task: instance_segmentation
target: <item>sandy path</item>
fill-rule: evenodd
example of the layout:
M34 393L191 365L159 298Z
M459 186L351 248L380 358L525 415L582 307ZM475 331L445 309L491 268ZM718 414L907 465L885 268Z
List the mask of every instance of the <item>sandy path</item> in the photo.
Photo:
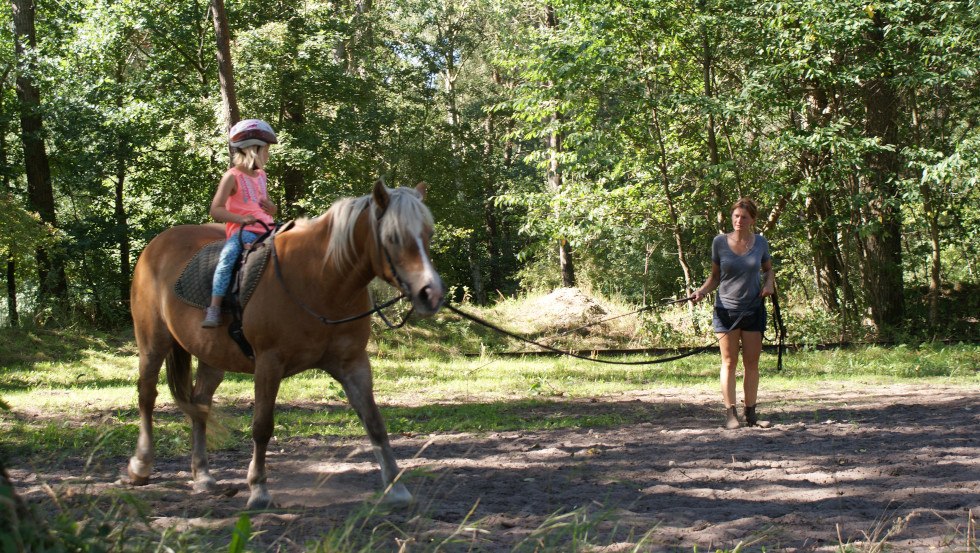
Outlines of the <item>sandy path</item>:
M980 518L980 390L960 387L863 386L833 383L818 391L769 394L760 409L775 424L769 429L722 430L715 395L674 389L579 401L557 400L548 414L628 411L641 414L647 423L604 429L392 437L403 468L424 468L425 475L408 480L418 500L413 508L381 517L412 531L416 540L443 537L455 530L470 512L484 532L466 530L459 535L485 551L509 551L556 512L584 508L611 517L597 528L605 551L629 550L648 531L644 551L685 551L727 548L759 538L768 551L831 551L841 543L865 541L900 527L887 541L900 551L964 551L970 514ZM270 455L270 488L282 509L254 516L253 524L263 532L257 543L273 549L302 550L302 544L339 525L377 490L381 480L366 440L324 438L275 443ZM192 495L187 484L187 459L160 459L151 486L131 490L153 507L156 527L193 525L229 529L248 498L244 478L250 451L244 447L212 454L212 466L226 493L218 496ZM46 482L82 493L96 493L114 486L114 467L81 479L68 468L45 475ZM38 474L14 469L12 476L26 497L40 501L44 494Z

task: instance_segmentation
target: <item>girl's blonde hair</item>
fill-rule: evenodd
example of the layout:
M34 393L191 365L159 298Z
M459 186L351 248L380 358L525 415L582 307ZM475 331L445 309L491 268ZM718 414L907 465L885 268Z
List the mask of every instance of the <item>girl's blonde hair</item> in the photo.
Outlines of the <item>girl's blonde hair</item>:
M237 167L251 170L264 169L259 158L259 153L261 148L268 148L268 145L255 145L253 146L247 146L243 148L234 148L232 156L232 164Z

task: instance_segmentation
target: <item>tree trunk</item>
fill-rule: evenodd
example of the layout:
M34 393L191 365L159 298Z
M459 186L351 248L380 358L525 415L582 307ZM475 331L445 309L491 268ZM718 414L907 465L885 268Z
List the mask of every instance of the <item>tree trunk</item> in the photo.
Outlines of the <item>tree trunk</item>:
M667 206L678 257L678 261L682 269L685 286L684 291L686 295L691 294L695 287L693 280L692 271L686 259L686 250L684 246L682 229L670 184L670 177L667 159L667 152L659 119L659 111L655 106L652 110L652 128L654 132L659 154L659 168L661 176L661 182ZM695 333L700 332L699 324L694 316L694 306L692 302L687 302L687 309L692 318ZM647 264L651 253L648 246L647 259ZM647 83L647 91L649 96L649 83ZM644 274L646 275L647 269L645 265Z
M117 166L115 188L114 211L115 222L119 238L119 265L118 270L119 296L121 305L128 305L130 298L130 261L131 249L129 237L128 219L124 204L124 187L127 169L127 156L128 144L120 139L117 155Z
M9 326L19 326L19 318L17 302L16 267L16 263L12 256L9 255L6 266L6 298Z
M354 6L355 12L352 28L354 33L344 47L344 51L347 59L347 74L365 77L369 68L364 65L370 57L364 54L373 48L374 37L373 30L369 16L373 9L373 0L355 0Z
M694 291L692 272L686 258L682 230L670 185L670 179L669 170L666 158L667 154L659 119L659 111L655 106L652 111L652 124L659 153L659 168L661 176L661 183L668 210L673 234L678 254L678 260L684 274L685 288L685 294ZM690 304L689 308L694 309Z
M576 286L576 281L571 247L565 239L559 240L559 256L562 284L565 287L572 287Z
M898 326L903 322L904 310L903 268L901 244L902 221L897 183L899 165L898 142L898 93L890 81L891 73L890 68L885 68L864 84L862 92L866 113L865 136L891 148L882 148L865 154L864 159L867 173L861 177L861 191L867 201L863 210L864 240L864 279L873 321L879 329ZM874 13L874 29L867 34L869 59L873 59L883 45L885 23L880 11Z
M289 130L293 137L301 133L306 122L306 105L301 71L294 65L283 73L280 96L282 100L280 127ZM301 168L287 161L282 168L283 205L282 216L284 220L302 215L297 208L298 202L306 196L305 174ZM299 45L305 33L305 21L297 14L293 14L287 23L289 48L292 59L296 59L298 55Z
M826 308L832 312L837 313L841 310L841 303L838 293L842 289L843 281L836 253L840 249L836 239L837 235L836 224L832 222L833 209L827 191L817 190L810 193L806 199L807 232L813 264L813 278L819 295Z
M555 130L549 138L548 188L554 194L559 194L561 190L563 181L562 169L559 162L559 157L563 150L563 136L561 130ZM559 263L563 286L572 287L576 286L572 250L566 238L560 237L558 241L559 255ZM547 19L547 28L556 29L558 25L554 6L548 4L546 13ZM552 116L553 126L559 128L563 117L557 110Z
M12 253L7 256L6 271L6 301L9 326L19 326L19 317L17 303L16 261ZM7 167L8 160L7 149L8 145L7 140L7 126L5 122L0 127L0 167ZM12 194L13 188L11 184L9 171L2 171L3 190ZM8 74L6 71L0 80L0 83L6 84ZM2 96L0 96L0 102L2 102Z
M785 210L792 195L792 192L786 192L780 196L779 200L772 207L766 220L762 227L760 232L765 235L773 231L778 223L781 216ZM799 185L798 181L795 185Z
M473 296L476 303L481 305L486 304L487 298L486 291L483 280L481 262L481 258L476 233L472 232L469 237L467 246L471 277Z
M32 50L36 49L35 14L33 0L12 0L15 52L18 68L16 82L17 97L20 102L21 135L23 146L30 207L39 214L42 221L57 228L54 196L44 140L43 122L41 112L40 92L34 82L35 68L26 52L28 48ZM66 303L68 290L64 259L60 256L50 253L43 247L36 250L39 285L39 304L54 298Z
M131 248L129 236L128 219L124 201L125 182L127 171L130 146L128 138L120 135L117 146L116 174L114 207L114 216L119 243L119 260L118 275L120 304L124 306L128 305L130 300L130 262ZM122 83L124 66L122 57L117 66L117 82ZM121 111L124 103L123 97L121 93L116 97L116 108Z
M489 290L500 290L503 286L503 268L499 244L501 240L500 233L500 227L497 220L497 214L490 199L498 188L496 170L489 170L481 199L484 207L484 222L487 234L486 241L489 274L487 286ZM495 114L490 110L484 121L484 133L485 139L483 157L488 166L492 167L491 161L495 154L494 146L497 139L496 135ZM494 69L494 81L499 83L499 73Z
M562 151L562 134L557 131L551 134L549 141L550 157L548 175L549 190L554 194L559 194L562 186L563 177L558 159L559 155ZM570 246L565 238L561 237L559 241L559 263L563 286L572 287L576 286L572 252ZM554 117L556 121L560 119L560 114L556 113Z
M924 215L928 226L929 240L931 248L931 259L929 277L928 311L929 325L935 329L938 322L938 305L941 292L941 233L939 216L940 208L933 191L928 182L923 179L920 183L919 190L922 198ZM918 100L913 93L913 107L912 111L914 136L916 145L922 146L922 134L920 113L918 107ZM945 133L945 126L947 119L948 111L945 106L936 109L938 118L941 122ZM941 95L946 96L942 91Z
M216 57L218 66L219 80L222 98L223 116L226 132L240 120L240 116L235 88L233 65L230 48L231 34L223 0L212 0L211 6L216 42Z
M709 104L713 97L713 55L707 23L702 29L702 71L704 94ZM726 219L725 198L720 175L708 173L712 181L716 210L715 222L718 233L725 232ZM706 134L710 168L719 168L720 162L720 157L718 149L716 126L713 113L709 111L707 115ZM699 0L699 7L703 13L707 14L706 0Z
M941 251L940 228L938 212L935 208L930 211L927 207L927 211L929 226L929 234L931 249L931 258L929 288L929 324L934 327L938 324L938 302L941 291Z

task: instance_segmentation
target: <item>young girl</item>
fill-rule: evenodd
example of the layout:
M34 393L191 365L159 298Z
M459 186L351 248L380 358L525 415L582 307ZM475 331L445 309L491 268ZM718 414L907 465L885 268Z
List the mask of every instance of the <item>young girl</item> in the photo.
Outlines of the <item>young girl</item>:
M269 145L278 143L276 136L270 125L259 119L247 119L235 124L229 132L229 139L232 150L232 166L222 177L210 207L210 214L217 221L226 223L226 241L220 255L213 279L211 305L207 308L202 327L213 328L221 325L221 303L229 287L232 268L242 249L241 243L248 244L254 242L266 229L260 222L272 227L277 208L267 197L267 178L263 169L269 159Z

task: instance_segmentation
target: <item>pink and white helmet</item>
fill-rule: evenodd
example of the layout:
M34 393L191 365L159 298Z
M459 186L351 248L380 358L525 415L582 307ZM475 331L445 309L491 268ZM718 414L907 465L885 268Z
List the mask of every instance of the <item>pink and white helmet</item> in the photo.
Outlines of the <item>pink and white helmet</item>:
M276 135L271 126L263 120L257 119L246 119L235 124L229 131L229 138L230 146L236 148L244 148L249 146L273 144L278 144Z

